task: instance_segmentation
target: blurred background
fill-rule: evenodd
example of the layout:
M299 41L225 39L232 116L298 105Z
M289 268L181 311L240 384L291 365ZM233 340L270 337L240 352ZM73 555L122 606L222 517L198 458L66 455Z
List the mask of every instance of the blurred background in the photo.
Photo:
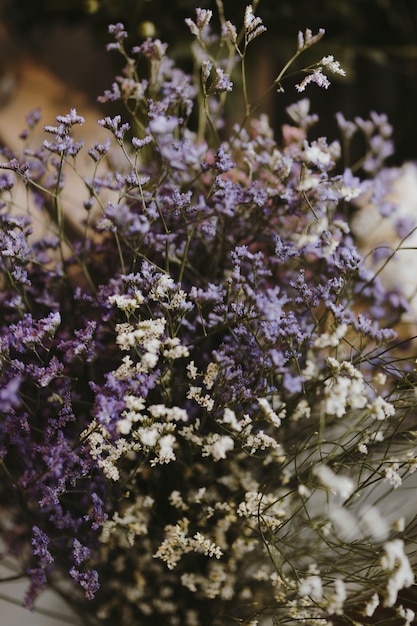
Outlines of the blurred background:
M313 110L321 115L319 133L333 135L334 111L342 111L348 120L357 115L366 116L370 110L387 113L395 129L396 154L393 160L397 163L417 158L417 0L258 0L256 10L269 30L253 44L250 57L257 71L253 89L261 93L294 51L298 30L326 28L326 37L313 51L315 61L323 54L335 54L347 71L347 78L333 82L327 94L313 85L308 91ZM170 44L169 52L182 64L189 62L188 42L192 39L183 18L194 16L196 7L211 8L216 14L216 0L74 0L0 0L0 106L13 98L25 61L30 60L45 68L71 89L86 96L92 104L110 84L118 63L117 55L105 53L104 46L108 40L107 25L119 21L123 22L135 43L149 35L158 37ZM291 82L287 82L285 95L275 94L266 104L266 111L277 128L285 116L285 106L299 98ZM242 23L244 9L249 0L224 0L225 15L239 28ZM1 135L1 111L0 107L0 139Z

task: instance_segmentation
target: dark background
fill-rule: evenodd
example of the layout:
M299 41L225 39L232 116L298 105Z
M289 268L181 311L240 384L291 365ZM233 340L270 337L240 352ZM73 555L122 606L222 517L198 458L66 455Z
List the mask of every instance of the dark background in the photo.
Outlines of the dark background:
M417 0L260 0L255 12L262 17L269 31L253 43L251 55L252 60L253 90L261 93L295 50L298 30L326 28L326 37L312 52L316 61L324 54L335 54L347 71L347 78L340 80L334 79L327 93L313 85L305 93L312 102L312 110L320 115L319 133L332 137L335 132L334 112L339 110L350 120L356 115L366 117L369 111L385 112L394 126L396 153L390 162L397 163L417 158ZM155 35L170 44L169 52L186 68L189 63L187 43L192 40L183 18L195 16L195 7L211 8L216 15L216 0L14 0L0 0L0 15L2 26L3 65L28 55L44 63L68 83L86 92L93 99L111 85L114 72L118 70L117 55L106 53L103 47L108 40L107 25L119 21L124 23L136 45L151 28ZM266 102L265 109L277 127L285 118L285 107L299 98L294 88L295 79L285 83L285 94L275 94ZM225 14L239 29L242 23L244 10L249 0L224 0Z

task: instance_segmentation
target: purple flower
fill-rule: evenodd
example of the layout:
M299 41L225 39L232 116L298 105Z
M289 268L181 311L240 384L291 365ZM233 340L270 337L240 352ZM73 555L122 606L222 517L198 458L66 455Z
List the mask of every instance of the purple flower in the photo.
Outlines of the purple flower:
M232 160L230 152L227 151L226 147L222 144L219 148L215 156L214 164L216 169L221 173L225 173L232 169L236 167L236 165Z
M20 404L21 401L18 393L21 385L22 377L20 376L14 376L0 388L0 412L6 413L10 413L13 408L17 408Z
M32 544L33 548L33 554L39 558L39 561L42 567L45 567L53 562L54 560L48 549L49 544L50 540L47 534L42 531L35 525L32 530L33 532Z
M75 564L78 566L82 564L82 563L90 558L91 552L89 548L81 544L81 543L78 539L74 538L72 541L72 552Z
M126 38L127 34L124 28L124 25L120 22L117 23L108 25L108 30L109 34L113 34L116 39L121 39Z
M31 580L25 603L30 607L50 580L65 588L72 582L93 612L109 623L218 623L220 613L248 623L257 619L250 607L274 606L278 622L290 605L295 616L305 611L312 571L301 542L306 536L314 551L314 567L325 573L333 603L345 578L348 608L352 605L350 569L338 565L349 552L349 539L337 537L338 525L316 501L318 489L337 504L338 492L320 481L316 460L339 480L338 472L366 477L367 501L372 502L372 484L382 485L393 442L404 477L414 461L406 452L412 418L414 361L390 349L396 334L388 326L413 313L414 301L384 283L384 272L376 273L349 229L354 202L374 203L404 237L413 227L389 199L396 175L382 165L391 149L391 128L385 116L372 113L369 120L337 118L344 144L308 133L317 120L306 98L287 108L290 120L277 134L245 85L245 106L230 106L227 96L248 44L266 29L248 6L241 35L224 19L220 38L210 33L211 9L199 9L187 23L193 34L196 70L191 77L176 66L160 39L147 39L127 53L127 33L121 22L108 27L125 65L101 99L127 106L126 122L118 106L98 123L109 138L86 149L91 172L79 170L81 144L72 139L72 127L85 121L74 109L44 128L49 137L40 148L26 146L21 157L1 149L0 198L0 504L8 513L1 523L4 553L17 555ZM354 539L356 570L376 572L375 563L368 563L370 532L361 516ZM306 68L299 92L311 82L328 88L323 68L340 69L331 55ZM39 237L14 190L17 179L29 199L34 226L47 214L50 236ZM361 134L365 152L352 170L345 166L343 150ZM70 197L81 211L79 235L66 227ZM280 608L272 592L283 562L287 580ZM85 192L75 198L66 172L77 169ZM309 618L326 621L328 605L320 595ZM299 36L298 54L322 37L308 30ZM356 518L360 510L345 500L342 507ZM36 114L27 121L30 128L38 122ZM271 546L278 558L268 561ZM325 538L317 529L330 528Z
M26 593L25 596L24 604L27 609L32 610L34 609L34 603L36 599L39 595L47 586L47 580L44 568L40 567L41 568L32 568L28 569L27 573L29 577L30 583L29 588Z
M122 124L121 115L117 115L112 118L109 116L98 120L98 124L111 131L118 141L122 141L126 132L130 129L130 124L126 122Z
M85 572L80 572L74 567L72 567L69 572L75 583L81 586L84 591L85 595L88 600L92 600L100 587L98 578L98 574L96 570L89 570Z
M228 75L220 68L215 68L215 76L209 88L208 93L219 94L232 91L233 89L233 84Z

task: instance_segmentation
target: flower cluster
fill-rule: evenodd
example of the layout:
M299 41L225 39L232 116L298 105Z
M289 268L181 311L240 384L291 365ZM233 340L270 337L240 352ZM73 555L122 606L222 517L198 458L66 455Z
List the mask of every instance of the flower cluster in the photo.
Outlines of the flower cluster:
M184 626L358 623L386 611L406 625L414 619L400 592L414 582L410 560L415 542L414 511L389 499L414 484L417 461L413 356L397 347L395 328L408 308L405 294L391 288L364 258L350 229L357 205L382 205L391 182L382 165L391 148L389 126L382 116L351 122L338 115L342 141L309 137L316 120L305 97L289 107L280 142L249 96L245 71L247 49L266 28L248 5L241 32L221 15L221 35L211 32L212 11L200 9L186 22L194 38L194 78L175 66L163 42L148 39L128 52L123 24L109 27L115 41L108 47L125 57L126 68L100 100L125 104L128 113L98 120L110 138L87 149L95 167L92 176L84 180L85 223L77 236L66 228L64 194L67 170L77 171L77 155L85 148L72 140L71 127L84 121L74 109L44 131L55 136L39 148L31 145L30 123L22 156L1 155L0 317L0 523L6 552L19 558L22 575L31 578L25 602L30 609L46 586L70 593L84 623ZM306 68L298 92L313 82L328 88L326 72L344 73L331 55ZM47 238L34 237L30 217L18 201L23 184L38 215L50 215ZM363 132L369 143L360 165L345 164L346 148L356 132ZM241 93L244 103L243 120L225 120L224 103ZM324 35L300 32L293 61ZM271 88L280 89L290 64L286 64Z

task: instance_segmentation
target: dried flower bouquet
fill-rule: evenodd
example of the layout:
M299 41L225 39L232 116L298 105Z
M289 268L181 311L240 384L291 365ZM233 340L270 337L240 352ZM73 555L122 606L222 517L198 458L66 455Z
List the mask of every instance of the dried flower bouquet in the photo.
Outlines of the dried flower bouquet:
M72 138L72 129L84 118L73 109L45 128L46 138L41 147L31 146L31 129L40 122L37 111L29 115L23 155L2 154L0 181L1 200L0 500L3 553L16 556L20 576L30 576L25 606L36 607L36 598L48 585L66 595L79 612L80 623L184 626L305 624L413 623L414 611L400 593L414 583L415 512L408 497L417 480L414 366L412 348L402 352L394 329L410 306L400 288L389 288L357 248L350 226L355 203L372 202L384 216L396 211L386 197L392 180L383 163L392 152L391 129L383 114L348 122L338 113L341 141L309 137L317 119L304 97L288 108L288 120L278 141L258 103L252 103L246 77L247 52L266 27L248 5L241 30L226 20L219 1L221 35L213 34L211 10L200 9L186 22L193 35L194 75L190 78L168 58L166 44L150 39L128 51L127 34L120 23L109 27L114 40L108 47L124 55L126 68L100 100L124 104L128 112L99 120L110 139L88 148L95 170L90 178L77 169L77 156L87 149ZM69 233L62 199L69 170L83 180L85 219L77 234ZM328 73L344 74L330 54L302 70L298 93L312 83L328 88ZM300 32L294 54L270 88L279 92L304 51L323 37ZM363 136L364 156L356 165L345 161L352 137ZM31 224L52 214L47 238L34 239ZM231 121L224 107L243 97L243 118ZM19 201L22 184L32 205L30 213Z

